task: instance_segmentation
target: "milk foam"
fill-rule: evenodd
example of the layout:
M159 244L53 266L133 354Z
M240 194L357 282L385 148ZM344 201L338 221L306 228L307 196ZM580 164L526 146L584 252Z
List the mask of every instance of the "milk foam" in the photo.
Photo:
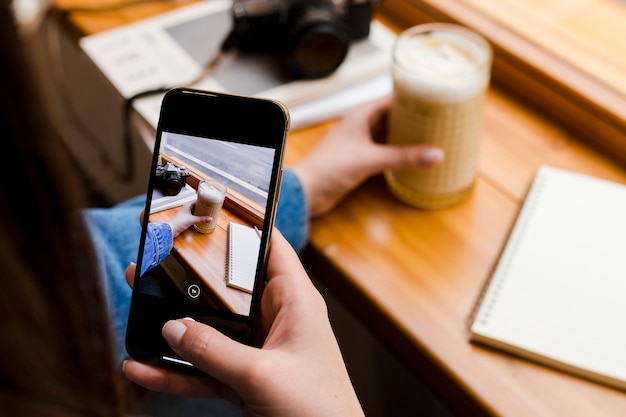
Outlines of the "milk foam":
M394 71L393 75L396 88L402 89L404 93L419 97L423 100L441 103L451 103L465 100L484 90L489 81L490 67L490 54L485 52L485 48L477 45L465 35L459 35L454 33L431 31L416 36L399 39L394 51Z
M215 185L204 182L199 184L199 194L202 200L213 203L221 203L224 198L224 191L217 188Z

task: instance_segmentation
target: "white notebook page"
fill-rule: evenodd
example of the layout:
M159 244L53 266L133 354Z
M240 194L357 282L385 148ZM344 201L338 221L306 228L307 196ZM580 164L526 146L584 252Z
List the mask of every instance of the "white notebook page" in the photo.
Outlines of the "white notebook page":
M616 183L544 166L537 175L486 292L471 328L474 338L512 351L536 359L543 358L560 368L617 385L626 386L626 187Z
M227 283L228 285L251 293L254 287L254 283L260 247L260 238L259 231L247 226L230 221L228 235L229 242L228 246L227 263Z

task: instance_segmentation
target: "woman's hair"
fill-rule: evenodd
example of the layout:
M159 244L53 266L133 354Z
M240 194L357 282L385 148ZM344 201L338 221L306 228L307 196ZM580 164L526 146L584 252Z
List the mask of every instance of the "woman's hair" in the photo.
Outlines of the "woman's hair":
M79 213L83 201L81 184L66 151L47 119L34 80L34 73L20 38L7 1L2 1L0 7L0 52L3 60L0 66L0 135L1 139L0 222L0 402L3 416L123 416L124 410L120 372L115 370L110 331L100 277L90 240Z

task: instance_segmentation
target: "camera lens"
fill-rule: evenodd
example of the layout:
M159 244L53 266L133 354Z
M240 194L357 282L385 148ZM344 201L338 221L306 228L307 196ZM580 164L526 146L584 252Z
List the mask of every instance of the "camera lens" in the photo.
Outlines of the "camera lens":
M290 33L290 62L295 72L306 78L319 78L330 74L342 63L348 51L349 39L348 31L342 20L331 10L324 6L307 7L295 16Z
M170 175L165 180L163 184L162 191L164 195L171 196L178 195L181 190L183 185L181 181L177 175Z

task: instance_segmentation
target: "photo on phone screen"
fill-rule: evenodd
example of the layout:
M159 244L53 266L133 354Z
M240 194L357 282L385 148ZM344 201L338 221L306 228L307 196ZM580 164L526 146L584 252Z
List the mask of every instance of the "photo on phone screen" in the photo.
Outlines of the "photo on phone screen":
M262 286L269 240L277 201L285 138L288 127L288 116L282 106L268 100L182 90L168 93L163 104L154 150L152 169L143 220L141 241L127 333L127 350L137 360L190 367L188 363L174 354L161 336L161 329L166 320L188 317L210 325L239 341L252 344L255 314ZM181 218L190 218L190 214L204 218L204 222L181 225Z

